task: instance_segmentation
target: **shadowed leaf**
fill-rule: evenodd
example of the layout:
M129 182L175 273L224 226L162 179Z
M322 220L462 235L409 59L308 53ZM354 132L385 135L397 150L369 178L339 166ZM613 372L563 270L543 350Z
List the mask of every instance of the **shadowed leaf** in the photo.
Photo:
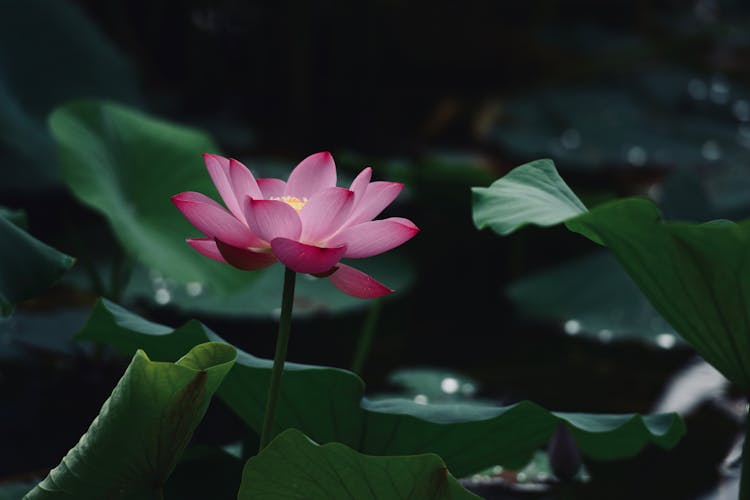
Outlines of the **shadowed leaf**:
M0 275L0 310L4 316L11 311L14 304L33 297L58 280L74 264L74 259L60 252L36 239L7 219L0 215Z
M195 347L175 363L151 361L142 350L137 351L130 365L86 433L44 480L26 496L26 500L45 499L161 499L163 486L205 412L212 395L234 364L236 352L231 346L221 343L205 343Z
M374 457L361 454L339 443L331 443L319 446L296 429L288 429L278 436L258 455L250 459L245 466L238 500L257 499L299 498L327 500L346 499L404 499L467 500L479 498L463 488L448 471L440 457L433 454L409 456Z
M298 428L319 443L340 442L360 452L373 455L406 455L433 452L441 456L454 475L464 476L498 464L513 468L523 467L537 449L545 445L560 423L570 428L584 455L596 459L616 459L634 455L650 442L668 448L676 444L684 433L684 424L676 414L640 415L595 415L551 412L533 403L525 401L505 407L463 403L421 405L410 399L391 399L371 401L364 397L364 384L355 374L341 369L286 363L277 417L277 429ZM149 322L106 300L101 300L78 338L106 343L127 354L140 347L164 359L172 359L191 345L220 338L201 323L192 320L177 330ZM219 396L257 432L261 427L272 363L239 350L237 364L218 391Z

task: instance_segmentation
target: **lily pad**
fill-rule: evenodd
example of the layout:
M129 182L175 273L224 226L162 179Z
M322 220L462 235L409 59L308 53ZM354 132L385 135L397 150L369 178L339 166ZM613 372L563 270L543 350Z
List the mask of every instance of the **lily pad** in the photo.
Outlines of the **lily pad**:
M564 168L577 171L605 168L640 168L646 166L662 168L681 168L705 165L742 168L746 173L747 139L746 125L741 122L747 116L737 116L736 107L727 105L732 100L745 110L750 94L750 89L735 82L731 83L719 77L708 77L676 66L661 66L640 72L637 76L620 78L620 84L604 79L550 87L521 94L506 102L488 138L519 158L552 157Z
M26 500L45 499L90 499L111 498L141 500L163 498L163 486L206 411L211 397L234 364L236 352L231 346L221 343L206 343L197 346L175 363L154 362L142 351L137 351L130 365L86 433L78 443L38 486L26 495Z
M406 455L433 452L441 456L453 474L463 476L497 465L515 468L523 467L540 447L544 446L560 424L568 426L583 454L593 459L606 460L633 456L650 442L666 448L674 446L685 432L684 424L677 414L639 415L603 415L551 412L533 403L525 401L505 407L466 403L420 405L409 398L371 401L364 397L364 382L352 372L334 368L286 363L277 417L277 431L297 427L319 443L340 442L362 453L374 455ZM219 341L219 337L205 326L194 320L177 329L150 322L106 300L102 300L95 307L89 320L77 338L105 343L126 354L142 347L162 359L172 359L191 346L208 340ZM219 395L256 433L261 428L272 362L240 351L236 365L219 390Z
M510 284L506 293L517 308L526 316L558 322L568 335L578 335L604 342L627 340L638 340L648 345L670 348L683 343L669 323L659 314L611 254L599 251L592 254L522 278Z
M40 311L17 311L11 316L0 320L0 360L4 360L22 358L30 353L39 352L58 355L70 355L82 350L81 346L73 342L74 334L78 332L85 322L88 315L88 308L61 308L60 309Z
M603 204L590 211L571 218L560 218L568 228L606 246L658 311L703 358L730 380L744 390L750 389L750 323L747 312L750 308L750 284L748 280L750 248L750 219L739 223L722 220L703 223L664 222L655 204L645 199L629 198ZM489 211L484 199L475 200L475 211L483 214L481 221L475 221L476 227L510 224L514 229L522 226L524 222L502 204L503 193L497 190L492 193L493 210ZM535 180L533 164L525 164L514 170L531 171L529 179ZM546 200L540 198L539 203L546 205Z
M15 224L4 217L0 217L0 270L0 315L6 316L12 311L13 305L33 297L58 280L74 264L74 259L37 240Z
M470 377L453 371L434 368L406 368L397 370L390 374L388 378L389 382L402 388L401 397L408 397L416 401L431 402L446 402L471 400L477 391L479 386L478 382Z
M549 491L554 484L559 482L552 468L548 452L539 450L534 455L530 462L522 469L516 471L497 466L493 467L481 472L460 480L461 484L478 493L486 492L488 497L493 498L492 493L500 494L509 490L528 493ZM591 478L586 467L582 465L571 480L578 483L587 483Z
M24 481L4 482L0 484L0 500L17 500L22 499L24 495L38 483L38 480L35 481L25 480Z
M204 258L184 242L187 237L196 236L196 231L172 205L169 197L181 191L196 191L206 193L218 199L215 188L202 164L202 153L216 151L217 147L209 136L200 131L170 123L126 107L105 102L92 100L73 102L56 109L50 117L50 127L59 147L63 179L78 199L104 215L110 223L119 242L133 259L180 283L201 282L215 293L226 293L236 290L256 278L260 273L242 273L229 266Z
M19 227L23 229L28 229L28 222L26 212L22 210L17 210L9 209L4 207L0 207L0 217L4 218Z
M238 496L238 500L251 499L305 498L310 500L365 499L404 499L417 498L469 500L479 498L463 488L448 471L441 458L433 454L409 456L374 457L361 454L342 444L331 443L320 446L295 429L288 429L278 436L258 455L249 460L243 471L243 479Z

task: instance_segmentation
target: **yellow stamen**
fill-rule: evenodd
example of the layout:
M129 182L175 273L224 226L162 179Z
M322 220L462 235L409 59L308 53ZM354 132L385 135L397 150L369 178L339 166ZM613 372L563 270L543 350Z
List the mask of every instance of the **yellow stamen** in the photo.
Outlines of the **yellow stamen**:
M280 197L272 197L269 199L281 201L286 203L293 208L299 213L308 201L308 197L304 197L301 199L291 196L284 196Z

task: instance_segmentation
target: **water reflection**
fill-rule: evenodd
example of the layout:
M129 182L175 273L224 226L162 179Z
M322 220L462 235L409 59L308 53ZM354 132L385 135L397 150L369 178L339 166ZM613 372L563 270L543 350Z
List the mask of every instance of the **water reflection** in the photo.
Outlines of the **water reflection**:
M565 322L564 327L565 332L570 335L575 335L580 333L582 327L580 322L574 319L570 319Z
M636 145L629 148L626 155L628 163L629 163L635 166L642 166L646 164L647 160L647 154L646 150L642 147Z
M740 121L745 122L750 120L750 103L746 100L736 100L732 107L732 110L736 118Z
M665 349L671 349L676 344L676 340L675 336L669 333L663 333L656 336L656 344Z
M708 161L716 161L720 159L722 155L720 147L716 140L708 140L703 143L701 150L701 153L704 159Z
M441 390L447 394L452 394L456 393L459 389L459 383L457 379L452 377L445 377L441 382Z
M164 305L168 304L171 300L171 292L165 287L159 288L155 291L154 298L155 302L160 305Z
M194 297L200 296L203 292L204 288L203 284L200 282L189 282L186 286L186 292L189 296Z
M572 150L576 149L580 146L581 142L581 137L579 131L572 128L568 128L562 133L560 137L560 141L562 145L565 149Z
M611 341L613 337L613 333L612 330L607 329L603 329L598 332L598 336L599 340L603 342L607 342Z
M708 88L705 82L698 78L694 78L689 81L687 90L690 97L696 100L705 100L708 96Z
M702 360L697 360L676 374L669 383L660 399L656 404L654 410L656 412L677 412L683 414L688 414L706 401L715 400L724 396L726 390L729 386L728 381L714 368Z
M461 394L468 397L472 397L475 395L476 391L476 387L473 383L467 382L461 385Z
M750 125L746 124L743 124L738 127L738 140L739 144L746 148L750 149Z
M729 85L724 79L720 77L716 77L712 82L710 90L710 100L716 104L723 105L729 103Z

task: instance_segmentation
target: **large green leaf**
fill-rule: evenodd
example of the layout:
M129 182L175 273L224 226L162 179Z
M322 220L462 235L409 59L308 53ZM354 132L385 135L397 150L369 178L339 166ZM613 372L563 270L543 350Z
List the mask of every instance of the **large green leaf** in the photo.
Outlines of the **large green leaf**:
M31 298L48 287L62 276L74 263L74 259L60 252L36 239L7 219L0 216L0 289L0 311L2 315L8 314L15 303Z
M217 149L210 137L200 131L169 123L121 106L99 101L77 101L56 109L50 117L50 127L59 147L62 171L65 182L80 200L103 214L109 221L119 241L132 257L145 265L181 283L198 282L216 291L227 292L254 279L258 273L242 273L231 267L203 257L185 243L185 238L199 235L171 203L170 196L182 191L198 191L217 198L216 191L202 163L201 154Z
M339 369L288 363L285 368L277 419L278 429L299 428L318 443L340 442L360 452L375 455L393 455L435 453L442 457L452 472L458 476L470 474L498 464L518 469L526 464L535 450L545 444L561 424L569 427L585 455L595 459L614 459L634 455L648 443L671 448L684 433L684 425L677 415L590 415L552 412L526 401L505 407L476 404L419 404L409 399L392 399L371 401L363 397L364 384L354 373ZM191 321L177 330L147 321L105 300L99 302L78 338L106 343L127 354L141 347L162 359L172 359L190 346L207 340L221 340L216 334L197 321ZM272 362L240 351L236 365L217 393L231 407L257 432L261 428Z
M567 227L607 246L654 306L684 339L730 380L745 390L750 389L750 288L748 257L750 253L750 220L738 224L728 221L715 221L706 223L664 222L654 204L645 199L631 198L603 204L586 213L564 220ZM475 209L494 221L518 220L502 202L502 193L494 191L493 212L489 213L484 200L476 200ZM528 163L515 170L531 170ZM537 200L545 205L547 200Z
M512 171L486 188L478 187L472 188L474 204L473 216L475 225L479 228L490 227L499 234L506 235L527 224L543 226L555 225L567 219L586 212L586 207L562 180L556 170L551 160L544 159L529 163ZM495 214L500 210L506 215L499 219Z
M695 349L730 380L745 389L750 389L750 288L748 257L750 253L750 224L721 221L699 224L662 222L655 206L650 201L639 199L627 199L597 207L588 217L569 221L572 230L595 231L658 310Z
M213 394L232 367L236 357L235 349L224 343L205 343L195 347L175 363L151 361L144 351L137 351L130 365L84 436L43 481L26 496L26 500L43 499L97 499L106 498L129 499L161 499L163 486L205 412Z
M340 443L331 443L320 446L295 429L288 429L275 438L260 454L250 459L245 466L238 500L255 499L301 498L313 500L362 499L474 499L479 498L463 488L448 471L441 458L433 454L380 457L363 455Z
M32 190L56 186L59 182L54 143L46 127L46 118L54 106L70 99L84 97L105 97L133 103L140 100L135 74L125 58L73 2L65 0L26 0L18 2L8 1L0 2L0 173L4 177L0 191Z

